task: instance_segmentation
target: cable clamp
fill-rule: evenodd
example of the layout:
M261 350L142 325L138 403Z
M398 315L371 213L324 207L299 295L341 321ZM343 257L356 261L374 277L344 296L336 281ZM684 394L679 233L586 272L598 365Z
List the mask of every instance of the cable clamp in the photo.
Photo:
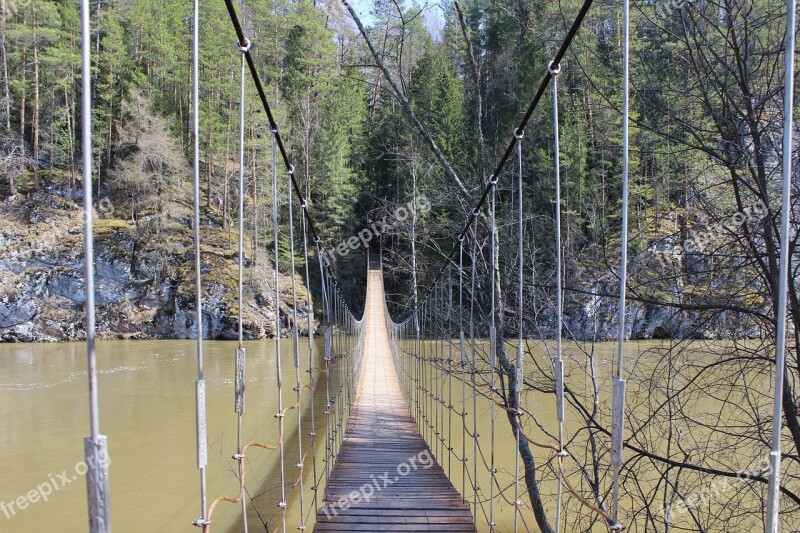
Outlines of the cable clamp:
M306 528L306 526L304 525L298 525L297 528L299 530L305 530Z
M211 525L211 521L201 518L199 518L193 522L192 523L193 526L200 527L204 527L210 525Z
M556 453L556 456L561 457L565 457L569 456L568 452L564 449Z
M561 70L561 65L554 65L554 61L550 61L548 64L548 72L551 76L555 76L559 74Z
M276 123L270 125L270 130L272 134L277 135L278 133L278 124Z
M284 501L280 501L282 502L278 502L277 506L281 508L285 508L287 507L287 503Z
M245 454L241 453L237 453L232 456L232 459L237 460L242 460L245 458Z
M299 463L294 466L300 469L302 469L304 467L303 463Z
M316 432L309 432L309 434L308 435L312 437L315 437L316 436Z
M275 414L274 417L279 419L284 417L284 414L281 412L279 412Z
M609 530L612 531L621 531L624 529L624 525L621 525L623 524L617 522L608 526Z
M289 174L292 175L293 175L295 170L293 165L290 164L287 169Z
M463 242L464 240L464 234L462 233L460 234L459 234L457 238L458 242Z
M476 206L474 207L473 207L471 212L471 216L475 217L479 216L480 213L478 207Z
M244 37L244 44L243 46L241 42L237 43L239 44L239 48L242 53L248 53L251 47L251 41L246 37Z
M478 491L480 490L480 486L479 485L475 485L474 487L473 485L473 490L477 492Z
M487 524L491 527L493 527L497 525L496 522L492 521Z
M495 468L490 468L488 473L495 474L497 473L497 469Z
M518 500L517 499L514 503L516 508L520 508L524 505L522 501Z
M499 176L491 175L487 181L488 184L495 185L497 184L499 180Z
M523 130L519 128L515 128L513 133L515 138L518 140L522 139L524 136L524 130Z

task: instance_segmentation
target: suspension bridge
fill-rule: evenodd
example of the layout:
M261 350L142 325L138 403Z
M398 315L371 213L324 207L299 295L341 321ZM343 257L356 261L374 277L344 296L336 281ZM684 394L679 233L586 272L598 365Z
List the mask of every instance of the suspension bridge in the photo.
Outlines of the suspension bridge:
M401 389L390 342L381 269L372 267L369 272L364 327L364 342L361 365L361 374L341 446L326 486L323 504L318 513L315 531L475 531L470 507L456 490L440 465L434 463L429 448L420 433Z
M279 455L278 516L269 530L306 529L315 514L314 531L494 531L500 501L514 510L513 530L566 530L562 514L564 499L571 498L610 532L626 528L620 496L625 430L624 326L619 331L613 375L612 426L610 430L611 488L607 498L576 489L565 468L572 458L564 437L565 384L561 337L563 315L558 82L562 61L593 3L585 0L551 62L544 68L541 83L499 161L472 206L438 274L427 287L413 287L410 316L398 323L391 319L386 304L380 258L370 258L365 316L355 317L340 290L332 267L323 260L323 244L301 191L234 3L225 0L240 50L239 207L239 257L243 257L245 95L248 77L254 86L271 128L275 303L281 300L278 276L280 205L287 205L291 271L296 272L295 255L305 257L302 275L309 290L317 278L320 316L308 311L309 351L314 354L315 322L324 337L323 368L317 367L313 357L300 361L297 290L292 276L293 315L290 326L294 383L283 384L280 339L275 339L279 436L277 442L243 442L242 435L245 399L246 354L243 345L241 306L233 392L238 426L237 448L231 452L238 466L238 485L231 486L231 495L212 496L207 491L208 444L205 401L200 200L199 50L200 2L193 1L193 74L194 252L196 287L196 450L199 479L198 515L187 520L207 533L214 528L214 513L222 504L241 507L241 531L248 531L247 452L258 447ZM523 315L523 144L525 127L549 88L553 102L557 332L555 355L550 362L554 378L556 430L545 443L531 437L523 430L524 342L522 327L518 328L515 357L509 357L497 336L498 230L495 218L498 182L510 174L516 185L519 317ZM83 122L82 126L85 240L87 353L89 384L90 435L85 441L90 532L111 532L106 437L100 433L95 335L92 197L92 134L90 4L81 0ZM765 531L779 532L780 445L785 353L795 34L795 6L789 1L787 22L780 273L772 451ZM629 1L623 1L622 136L622 220L618 321L625 325L628 235ZM556 501L548 518L529 479L537 476L519 457L532 446L549 452L557 483ZM505 418L511 424L515 452L510 484L498 482L497 423ZM480 260L490 266L488 324L482 329L475 324L476 267ZM479 436L476 397L489 399L490 436ZM298 441L285 441L287 418L296 417ZM288 516L288 499L293 490L299 493L299 515ZM532 498L535 523L523 511L522 493ZM325 389L324 411L314 410L313 393ZM477 249L478 240L488 239L489 258ZM243 261L239 261L239 302L243 297ZM303 419L303 402L310 404L310 419ZM320 419L325 421L325 435L315 433ZM280 312L275 312L275 330L281 332ZM280 198L282 174L289 193ZM324 447L324 459L317 461L316 446ZM478 479L487 473L489 486L480 487ZM310 479L311 500L304 497ZM486 358L475 356L483 348Z

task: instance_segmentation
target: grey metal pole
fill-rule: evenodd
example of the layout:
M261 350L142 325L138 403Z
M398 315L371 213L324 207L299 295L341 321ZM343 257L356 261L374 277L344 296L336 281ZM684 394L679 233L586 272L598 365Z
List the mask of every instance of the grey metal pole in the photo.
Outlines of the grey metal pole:
M199 0L193 0L193 68L192 94L193 104L193 192L194 198L193 213L195 268L196 341L197 363L196 400L197 466L200 472L201 517L193 524L202 528L204 533L208 533L207 501L206 478L207 453L206 414L203 347L202 291L200 244L200 166L199 143Z
M564 380L562 348L563 310L563 285L562 272L563 268L561 226L560 164L560 144L559 121L558 92L558 76L561 67L551 62L548 66L548 70L551 76L553 97L554 153L555 197L555 221L556 259L557 271L556 275L557 313L556 327L557 357L554 363L556 400L557 400L557 411L559 450L558 454L562 457L565 453L564 448L563 430L564 422ZM560 533L561 529L563 479L559 468L556 509L556 531Z
M778 292L775 389L774 402L772 449L770 453L770 468L766 533L777 533L779 528L779 500L783 387L785 376L786 355L785 350L787 307L787 294L789 259L789 231L792 161L793 112L794 88L795 21L796 13L795 0L787 0L787 20L785 74L783 149L781 206L781 243Z
M245 458L242 447L243 414L244 412L246 353L243 343L243 288L244 266L244 193L245 129L245 113L246 107L245 94L245 54L250 48L249 40L240 44L240 108L239 141L239 159L238 208L239 212L238 225L238 252L239 256L238 275L238 345L235 361L236 365L235 410L237 414L237 459L239 470L239 477L242 489L244 489L244 478ZM248 533L247 506L246 491L241 489L241 499L242 521L244 533Z
M519 324L518 329L518 343L516 357L516 372L514 393L517 425L515 429L515 461L514 532L518 532L519 522L519 516L521 511L519 474L520 458L520 437L521 395L524 374L523 369L523 333L524 315L523 311L524 269L523 240L524 227L523 204L523 172L522 145L523 131L515 130L514 134L517 139L517 153L518 173L517 177L518 225L518 317Z
M91 88L91 41L90 8L89 0L81 0L81 53L82 97L82 154L83 164L82 173L84 192L84 256L85 278L85 305L90 421L91 436L83 441L87 470L86 474L89 517L89 528L91 533L111 533L109 497L107 437L99 433L99 417L95 328L94 268L92 164L92 111Z
M623 0L623 7L623 111L622 154L623 164L622 187L622 216L620 282L620 294L618 306L619 324L618 330L616 370L613 381L612 418L612 465L613 469L612 488L612 512L615 522L611 527L615 530L621 529L618 517L619 491L619 479L622 462L622 447L624 431L624 414L626 383L623 378L624 346L626 322L626 297L628 234L628 201L629 197L628 186L629 162L629 0Z

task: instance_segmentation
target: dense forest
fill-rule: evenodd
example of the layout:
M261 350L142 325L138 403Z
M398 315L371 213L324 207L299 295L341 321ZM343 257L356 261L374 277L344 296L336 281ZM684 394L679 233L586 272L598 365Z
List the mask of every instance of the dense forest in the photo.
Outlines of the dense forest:
M579 4L575 3L473 2L432 6L379 2L373 5L362 35L343 4L253 1L242 6L247 33L285 139L326 242L332 247L420 195L432 206L418 224L417 272L421 285L452 245L452 238L505 146ZM631 252L635 301L642 302L641 312L658 315L659 304L681 303L684 318L655 316L649 328L634 323L634 337L762 337L762 322L731 317L736 312L767 306L777 264L763 258L775 253L776 179L779 171L783 5L778 3L677 5L654 2L635 6L633 25ZM147 153L153 171L129 172L130 155L139 150L142 108L168 121L164 133L177 141L178 156L188 154L190 142L190 6L184 2L98 2L94 4L93 87L97 200L113 201L117 217L135 222L170 216L165 189L185 186L185 168L167 177L164 167L181 167L174 154ZM599 318L581 310L593 297L614 293L620 212L620 11L614 3L596 4L564 61L560 105L565 255L571 263L565 270L573 334L580 338L608 337L613 306L598 306ZM72 199L79 195L79 123L78 14L75 2L23 1L6 4L0 30L4 194L44 191ZM239 51L222 2L207 3L202 19L201 156L204 201L208 216L225 229L235 220ZM531 245L530 272L553 272L552 118L549 109L536 112L524 139L526 221ZM263 178L271 169L271 135L254 90L248 90L246 154L248 236L255 260L268 248L271 196ZM398 293L408 293L412 276L408 219L383 234ZM344 279L363 277L363 252L333 258ZM541 274L528 292L546 306L550 279ZM510 173L500 184L506 202L513 196ZM539 325L552 335L552 324L546 320Z
M669 531L669 521L658 511L718 479L737 479L741 469L769 453L771 393L764 386L773 374L779 249L779 197L786 4L777 0L643 0L632 5L630 262L628 337L669 340L649 354L660 362L638 369L637 382L652 394L638 397L629 417L624 476L649 478L647 486L628 483L626 507L641 510L631 518L631 531ZM378 0L368 10L329 0L248 0L239 6L254 57L329 257L354 310L363 304L366 248L338 255L335 246L382 220L384 231L370 246L382 249L390 309L397 318L412 313L415 293L436 275L532 97L579 6L578 1L474 0L436 5ZM98 0L93 3L93 89L97 204L113 205L113 217L98 228L107 239L126 231L133 251L141 245L160 268L152 283L180 274L179 248L161 235L188 231L191 130L191 4L184 0ZM595 343L616 335L621 206L621 9L618 2L597 0L566 56L559 79L565 311L563 335L575 345L568 415L583 429L579 488L588 499L603 506L609 451L596 444L611 419L595 388L587 394L575 384L595 381ZM0 187L7 206L46 204L74 210L80 198L79 22L76 2L68 0L2 0L0 26ZM524 131L522 177L508 165L498 182L498 258L489 265L489 232L481 221L475 301L479 332L489 321L489 278L500 282L499 343L521 331L534 340L556 336L552 99L548 94ZM237 217L239 48L222 0L202 1L201 36L200 139L204 229L215 230L218 249L232 251L230 233ZM248 80L245 174L247 182L245 211L252 278L272 259L272 134L256 94ZM800 403L799 184L793 176L789 361L785 390L784 524L800 525ZM687 530L720 530L719 521L750 528L761 519L766 485L761 477L713 506L693 506L676 518ZM517 314L515 196L518 179L524 180L524 315ZM589 531L597 517L577 507L566 519L571 531ZM554 378L548 365L527 386L552 396ZM288 232L282 231L280 267L290 276ZM539 506L536 475L526 479L532 508ZM556 476L551 462L540 468L541 481ZM541 531L554 530L541 513L535 515ZM252 336L276 333L253 328Z

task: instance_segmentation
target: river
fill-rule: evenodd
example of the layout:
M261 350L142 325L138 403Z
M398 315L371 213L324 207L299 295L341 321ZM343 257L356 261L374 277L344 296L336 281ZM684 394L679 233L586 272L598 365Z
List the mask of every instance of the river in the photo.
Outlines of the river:
M108 341L98 343L99 388L101 432L109 437L112 522L115 533L195 532L191 522L199 516L199 476L196 468L194 382L197 374L194 341ZM54 344L0 344L0 480L0 533L50 532L75 533L87 531L85 480L80 477L84 438L89 433L85 344L79 343ZM230 458L236 448L236 418L233 407L234 342L205 341L209 453L208 484L209 502L219 495L237 496L236 463ZM462 391L456 370L452 387L453 417L439 406L440 427L452 425L452 457L447 461L440 447L438 455L456 487L472 501L471 477L477 459L481 501L489 495L490 480L483 463L491 461L491 403L479 397L474 412L470 391L466 390L466 407L461 406ZM278 440L275 341L247 341L247 383L244 440L273 444ZM272 531L280 524L277 518L280 487L278 452L252 448L247 455L247 488L253 500L249 514L250 531ZM505 416L495 418L495 462L504 498L513 501L514 441ZM538 431L531 419L524 423L531 436L553 444L556 431L554 395L528 392L523 395L526 407L542 425ZM488 514L493 513L497 532L513 531L513 506L499 497L491 507L485 500L479 507L478 531L487 531ZM286 417L286 479L289 486L297 479L297 414L291 410ZM240 506L223 502L215 512L212 531L230 533L241 531ZM586 372L577 371L585 364L585 351L567 349L568 379L573 390L591 390ZM284 406L294 403L295 372L291 356L291 340L281 341ZM631 343L629 372L656 367L654 362L641 355L660 346L655 343ZM309 531L313 525L312 458L306 457L303 505ZM614 343L596 344L593 351L597 374L609 377ZM481 446L477 458L472 454L473 442L469 436L464 446L460 411L468 411L467 427L472 428L472 412L476 413ZM540 473L548 516L553 520L555 481L552 470ZM299 490L288 490L287 530L294 530L300 522ZM550 353L537 342L536 355L540 369L528 362L525 374L534 382L538 371L548 371ZM318 387L315 396L318 436L324 435L324 387ZM629 387L631 406L653 396L653 389ZM537 531L523 486L520 496L528 529ZM310 404L307 395L303 400L304 446L308 449ZM566 493L565 518L570 525L580 509ZM316 450L318 473L323 469L324 440L318 437ZM603 404L610 401L607 378L598 379ZM540 465L552 460L551 452L535 448L535 456ZM466 448L468 480L462 482L461 452ZM573 483L581 482L573 464L564 466ZM301 359L304 369L308 363L307 341L301 340ZM449 395L449 382L440 375L440 395ZM567 436L580 426L567 415ZM315 366L320 367L321 348L314 349ZM17 508L20 496L29 503L26 509ZM581 450L580 442L570 443L573 450ZM600 522L592 531L606 531ZM308 374L303 370L301 380L308 381ZM40 494L49 492L46 503ZM48 483L51 489L36 489Z

